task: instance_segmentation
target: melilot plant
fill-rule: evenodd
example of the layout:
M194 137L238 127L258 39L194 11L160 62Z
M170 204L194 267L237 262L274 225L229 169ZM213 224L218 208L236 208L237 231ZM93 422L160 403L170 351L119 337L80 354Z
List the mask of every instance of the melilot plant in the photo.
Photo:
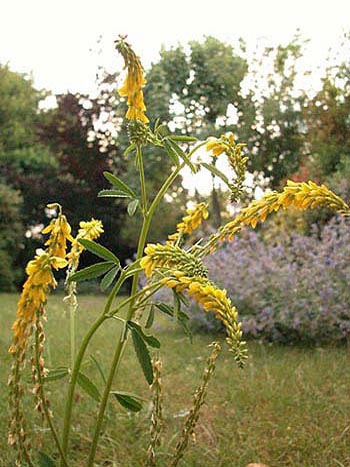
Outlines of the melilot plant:
M326 205L344 214L349 214L349 206L324 186L318 186L312 182L297 184L290 182L281 193L273 192L244 208L236 218L224 225L205 242L199 242L185 247L184 239L208 217L208 206L202 202L187 211L183 219L164 244L146 244L147 235L159 203L186 165L194 172L203 167L222 179L228 187L234 200L238 198L242 190L247 159L243 154L243 145L237 144L231 134L198 143L195 138L172 134L166 126L157 122L152 127L147 116L142 89L146 84L141 63L130 45L121 37L116 43L116 48L125 60L126 78L118 93L126 98L128 109L126 115L130 145L124 153L135 158L139 176L139 192L135 191L113 173L104 173L112 187L99 193L101 197L122 197L128 201L127 209L130 215L138 214L143 217L135 260L123 268L114 253L95 241L103 231L101 223L95 219L81 223L79 233L74 237L60 206L56 205L57 215L42 232L50 235L45 244L46 249L38 250L34 259L26 266L27 277L18 306L10 352L13 356L13 364L9 379L10 393L10 405L9 444L17 449L17 464L54 466L56 461L48 454L39 451L38 460L33 460L33 452L22 401L25 385L23 370L27 361L31 363L35 407L50 430L61 467L71 466L70 445L73 409L78 384L99 404L90 444L89 452L83 462L86 467L92 467L95 460L108 402L112 394L123 407L135 412L142 408L140 397L119 390L118 371L126 344L132 342L146 380L154 389L151 438L146 461L150 465L156 465L156 451L161 425L161 408L160 359L151 360L150 349L160 349L161 343L150 332L155 312L169 315L186 326L187 315L183 310L189 296L193 298L205 312L213 312L226 328L228 348L237 364L242 367L248 356L237 312L225 290L220 289L209 277L203 259L218 248L223 240L232 239L244 225L254 226L273 211L291 206L303 209ZM46 369L44 358L45 334L45 307L50 291L56 286L55 271L67 267L66 298L71 314L70 338L71 360L67 366L57 369ZM111 320L117 321L120 325L108 374L103 373L100 363L92 357L103 378L102 392L82 371L87 348L97 330ZM75 317L77 307L76 282L101 277L101 289L109 291L105 306L80 342L76 342ZM185 421L183 429L169 464L175 467L183 456L189 437L193 432L204 399L207 386L221 348L219 344L215 343L194 398L193 407ZM173 161L173 167L154 198L149 199L144 171L143 147L154 144L163 155ZM51 381L60 378L67 380L67 392L62 428L57 422L52 413L46 390ZM226 156L237 177L231 181L213 165L193 162L193 155L204 146L216 157ZM78 271L80 254L86 249L95 254L102 261ZM174 307L154 300L156 292L163 287L170 289L174 297ZM130 295L115 301L125 281L132 279ZM143 270L149 280L138 290L139 276Z

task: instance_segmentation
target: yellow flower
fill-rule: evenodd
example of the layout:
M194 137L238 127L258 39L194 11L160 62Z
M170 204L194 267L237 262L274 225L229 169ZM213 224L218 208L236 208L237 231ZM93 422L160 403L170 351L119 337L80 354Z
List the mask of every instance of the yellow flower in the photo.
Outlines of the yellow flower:
M195 230L201 225L202 221L207 219L209 215L208 208L208 204L203 202L198 204L194 208L186 209L187 216L183 217L182 222L177 224L177 232L169 236L168 240L172 241L176 241L181 233L186 234L191 234Z
M144 270L147 277L150 277L155 269L175 269L180 269L190 275L206 276L207 270L201 261L197 257L181 248L168 242L166 245L158 244L148 244L145 249L145 255L141 260L140 265Z
M237 217L219 229L219 230L210 240L212 251L215 250L217 243L226 239L232 240L235 234L241 230L242 226L249 225L255 228L259 221L264 222L269 214L283 208L293 207L300 210L312 209L316 207L327 207L335 210L343 215L350 215L350 207L339 197L324 185L318 185L312 181L299 183L294 182L289 180L281 193L275 191L267 194L259 200L253 201L237 215Z
M217 157L223 153L227 153L230 152L235 145L235 142L234 137L232 133L230 133L226 136L227 135L222 135L219 139L217 138L210 138L206 144L206 149L208 152L212 151L213 155L213 156Z
M172 271L170 276L162 279L161 282L166 286L173 289L179 293L185 291L207 312L214 312L219 320L220 319L225 326L227 333L227 341L236 361L242 366L246 357L245 343L242 339L242 334L241 325L238 321L238 314L236 308L231 305L231 301L227 296L226 290L221 290L214 285L206 278L197 276L195 277L189 277L184 275L183 271Z
M146 84L146 80L143 74L143 68L139 58L132 49L130 45L121 37L116 43L116 47L123 57L127 71L127 75L123 85L118 91L121 97L127 97L127 102L128 110L125 117L130 120L139 120L145 123L149 123L149 120L145 114L146 108L143 97L142 87Z
M94 240L100 236L104 232L102 222L93 218L89 221L81 221L79 224L80 228L76 237L72 241L71 251L67 254L67 258L70 264L70 265L74 265L75 270L78 266L80 256L84 249L84 246L78 241L81 239Z
M43 235L44 234L50 233L50 238L46 241L45 245L48 246L48 255L64 258L66 254L67 240L72 241L73 239L71 235L71 228L65 216L59 213L58 217L52 220L48 226L42 230Z

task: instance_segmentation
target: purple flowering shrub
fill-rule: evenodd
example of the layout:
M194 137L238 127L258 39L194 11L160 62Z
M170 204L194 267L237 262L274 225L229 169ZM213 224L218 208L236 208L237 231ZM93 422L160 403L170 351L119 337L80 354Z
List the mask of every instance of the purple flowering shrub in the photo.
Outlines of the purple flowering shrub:
M206 262L210 277L221 287L226 289L232 301L237 307L246 337L260 338L283 343L295 342L316 343L331 341L346 341L350 335L350 222L334 218L319 233L315 228L309 237L296 233L282 233L276 238L262 239L255 231L247 230L238 235L232 243L225 244L212 256L207 258ZM220 329L220 322L210 313L197 312L196 305L191 305L195 327L209 332Z

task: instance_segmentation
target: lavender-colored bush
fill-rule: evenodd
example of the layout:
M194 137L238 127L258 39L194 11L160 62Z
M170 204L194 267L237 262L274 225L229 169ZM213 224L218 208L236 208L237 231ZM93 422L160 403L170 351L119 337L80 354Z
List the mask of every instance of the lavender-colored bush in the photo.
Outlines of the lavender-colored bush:
M225 245L206 261L210 276L221 287L225 288L239 312L246 337L263 338L273 341L287 343L291 342L320 343L330 341L348 341L350 331L350 222L334 218L320 233L315 229L311 236L304 236L294 233L287 234L283 233L279 237L263 241L257 233L252 230L243 232L231 243ZM193 304L192 309L195 328L210 331L217 331L221 324L209 313L197 312Z

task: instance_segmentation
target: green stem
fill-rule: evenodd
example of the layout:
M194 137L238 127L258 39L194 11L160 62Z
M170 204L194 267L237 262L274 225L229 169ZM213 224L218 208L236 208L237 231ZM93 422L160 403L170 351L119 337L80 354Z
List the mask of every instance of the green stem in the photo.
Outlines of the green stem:
M70 429L73 404L75 389L79 372L85 352L91 339L95 333L103 323L103 322L109 318L108 313L109 312L114 299L125 279L124 275L122 273L121 275L110 293L104 309L101 315L94 322L85 336L82 341L73 366L69 385L65 413L62 436L62 447L63 453L66 457L68 450L68 444Z
M87 466L92 467L94 462L95 455L102 425L105 411L114 377L126 342L126 334L122 332L115 350L109 374L102 397L100 405L94 432L93 439L90 449ZM144 218L137 249L136 260L140 259L142 256L150 224L151 217L146 211L147 207L147 198L141 150L140 146L137 147L137 152L140 174L141 194L142 200L143 214ZM139 272L136 272L133 277L131 292L132 301L131 299L127 314L126 321L131 319L133 312L133 306L135 299L135 295L137 288Z
M136 154L139 170L140 175L141 195L141 199L142 211L144 215L144 217L147 212L147 198L146 187L144 171L142 153L141 147L138 145L137 147Z
M71 363L71 367L72 369L75 361L75 338L76 332L75 334L76 324L75 326L76 315L75 310L71 310L70 313L70 336L71 341L70 343Z
M39 343L38 327L36 327L35 336L35 364L37 372L38 383L39 387L39 394L44 414L49 427L53 438L62 460L63 466L68 467L68 464L57 434L57 433L52 421L52 417L46 402L46 398L44 388L44 382L42 378L42 370L40 366ZM39 320L38 316L36 320Z
M142 158L141 148L137 147L137 154L139 165L140 175L141 193L144 219L139 238L136 259L137 260L142 257L151 221L154 213L160 202L163 198L165 193L172 184L185 164L183 163L173 171L165 181L147 211L147 197ZM113 357L110 371L101 401L94 432L93 439L91 446L87 463L87 467L93 467L94 460L103 421L105 410L116 371L119 365L122 354L127 341L128 328L126 332L122 332ZM129 308L126 317L126 321L131 320L135 311L134 306L139 275L139 271L136 271L133 277L129 303ZM201 143L190 152L189 156L192 156L195 151L206 143Z
M108 315L108 317L112 317L117 313L124 307L132 302L134 303L135 299L136 299L144 294L148 292L151 292L145 299L140 301L138 304L140 304L157 291L162 285L159 280L158 282L152 283L152 284L141 289L140 291L129 297L120 303L116 309L111 311Z

